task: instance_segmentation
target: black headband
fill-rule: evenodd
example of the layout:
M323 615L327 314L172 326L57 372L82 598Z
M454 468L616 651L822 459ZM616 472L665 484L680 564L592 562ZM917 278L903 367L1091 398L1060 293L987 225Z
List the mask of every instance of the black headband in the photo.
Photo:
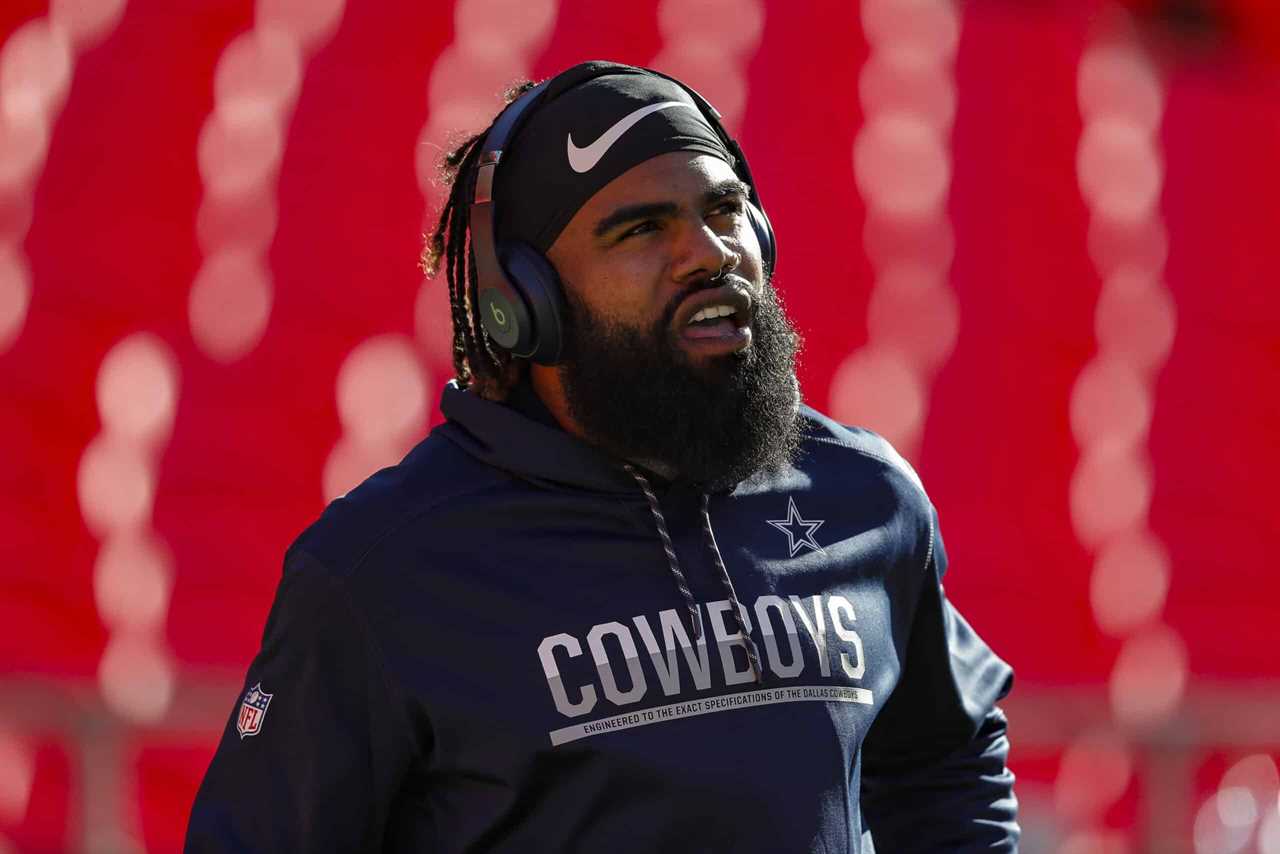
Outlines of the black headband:
M611 181L640 163L660 154L685 150L712 155L734 166L735 160L688 93L676 83L638 68L618 65L618 72L594 77L574 86L578 74L561 75L567 84L546 91L540 105L507 148L494 189L499 240L520 240L545 253L584 203ZM588 63L578 67L586 74L611 65L606 63Z

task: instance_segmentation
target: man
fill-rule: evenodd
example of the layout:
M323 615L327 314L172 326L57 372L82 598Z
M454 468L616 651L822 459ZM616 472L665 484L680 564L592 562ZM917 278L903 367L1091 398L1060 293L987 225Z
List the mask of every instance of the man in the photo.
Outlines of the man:
M188 851L801 852L1015 851L1018 835L1003 716L993 704L1009 690L1012 675L945 600L940 580L947 564L933 510L911 468L877 435L843 426L800 404L793 363L798 340L769 284L775 245L744 160L705 102L669 78L628 66L588 62L518 96L489 129L446 158L453 189L427 253L430 267L445 263L452 301L457 379L443 394L444 423L406 457L336 502L292 545L261 649L191 813Z

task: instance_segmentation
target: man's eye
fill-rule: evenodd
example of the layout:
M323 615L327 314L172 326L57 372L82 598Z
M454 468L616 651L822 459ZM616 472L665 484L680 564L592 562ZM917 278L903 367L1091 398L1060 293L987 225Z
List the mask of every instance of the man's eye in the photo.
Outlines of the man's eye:
M714 216L723 215L734 215L743 212L744 208L744 201L740 198L734 198L722 202L714 207L709 213Z
M657 226L653 221L643 221L633 226L625 231L620 235L619 240L625 240L630 237L639 235L656 230Z

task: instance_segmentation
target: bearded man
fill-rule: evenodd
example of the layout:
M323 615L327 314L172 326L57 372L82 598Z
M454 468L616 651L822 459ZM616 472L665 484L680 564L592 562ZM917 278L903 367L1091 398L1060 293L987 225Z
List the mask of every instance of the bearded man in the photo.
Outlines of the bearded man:
M1013 675L947 602L940 582L947 563L933 509L911 467L878 435L841 425L802 404L794 371L798 339L770 284L777 246L745 159L708 104L681 83L646 69L594 61L514 91L493 125L445 158L451 193L427 252L428 268L446 267L453 315L456 380L443 391L444 422L404 459L335 502L291 547L261 647L191 813L188 851L603 852L811 852L1016 851L1018 836L1005 720L995 703L1009 691Z

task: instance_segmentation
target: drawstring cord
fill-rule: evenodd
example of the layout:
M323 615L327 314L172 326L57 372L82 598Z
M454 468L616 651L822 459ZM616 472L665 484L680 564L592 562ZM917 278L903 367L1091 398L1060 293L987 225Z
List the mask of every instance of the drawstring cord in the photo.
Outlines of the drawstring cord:
M680 567L656 496L646 478L630 464L625 464L626 471L636 480L647 499L668 560L669 566L685 604L690 618L690 630L695 641L702 639L701 622L698 608L694 600L685 577Z
M748 629L743 608L724 563L714 535L709 514L709 496L704 493L702 497L702 525L707 544L722 584L728 592L738 626L742 636L755 681L759 684L763 684L763 676L758 649Z
M691 632L695 641L702 638L700 613L679 564L657 497L647 478L630 464L625 464L624 468L636 481L648 501L671 571L688 612ZM709 515L709 496L703 494L701 511L703 533L721 582L727 592L755 680L759 685L764 681L758 648L748 630L742 604L738 598L716 542Z

